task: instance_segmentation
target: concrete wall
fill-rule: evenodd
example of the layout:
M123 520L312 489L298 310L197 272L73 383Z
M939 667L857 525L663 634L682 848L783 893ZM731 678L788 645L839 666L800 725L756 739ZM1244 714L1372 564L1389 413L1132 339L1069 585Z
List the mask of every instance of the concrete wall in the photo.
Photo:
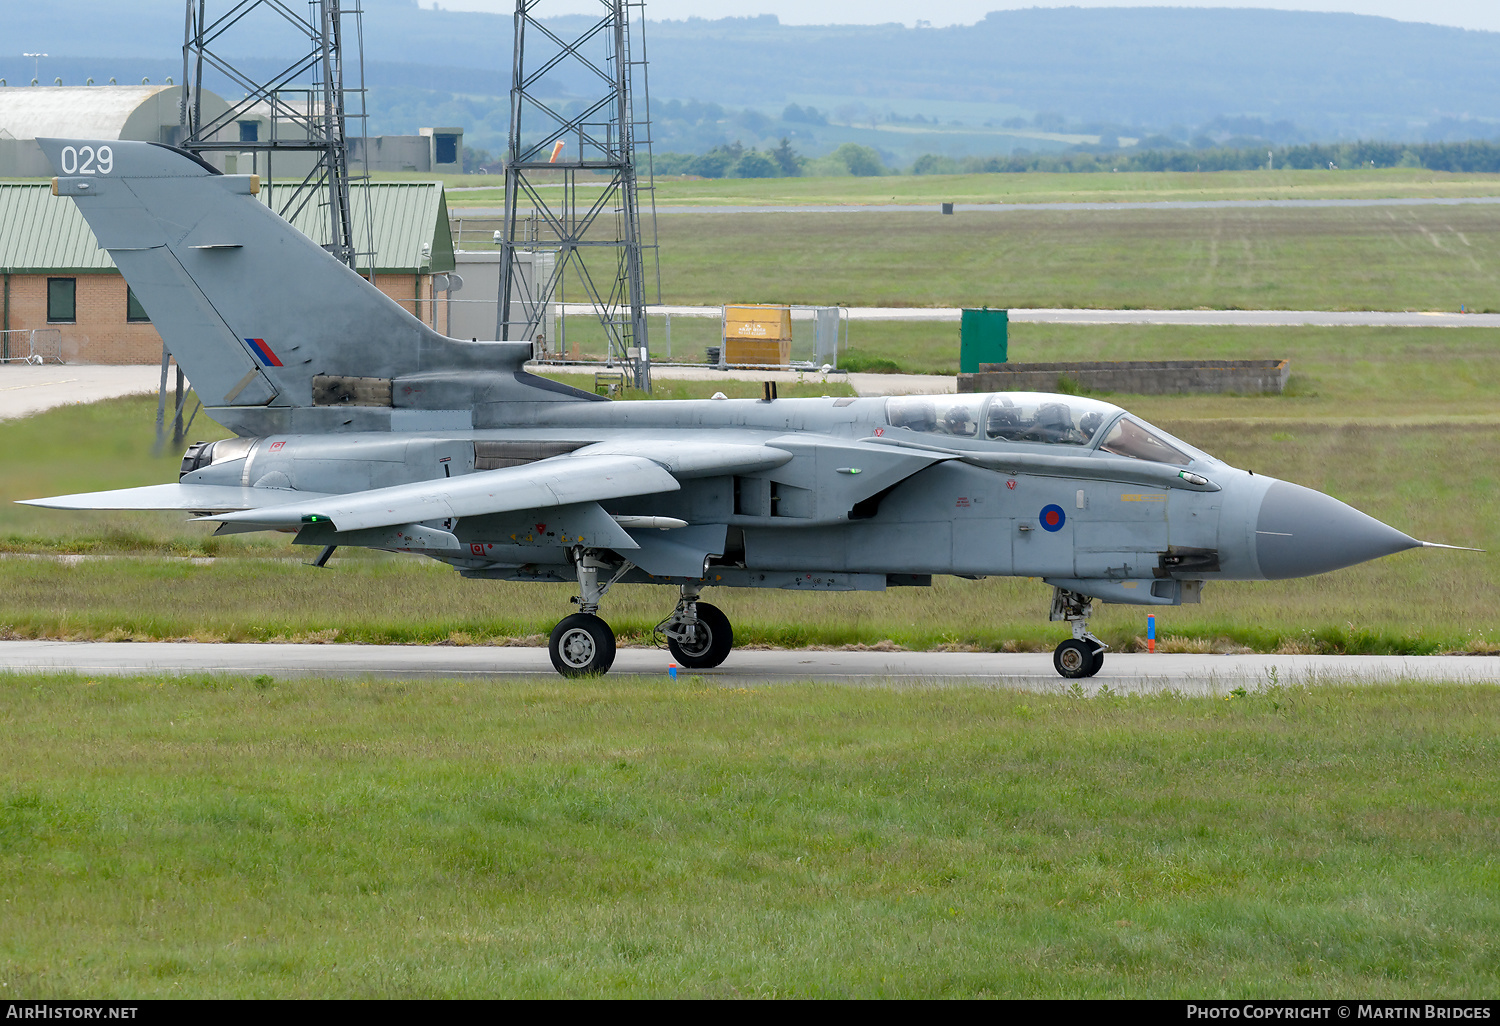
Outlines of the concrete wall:
M435 162L436 141L431 129L422 129L423 134L373 136L368 138L368 170L372 172L462 173L462 129L441 129L437 132L456 134L458 160L452 163ZM275 155L273 170L278 181L305 177L316 164L317 155L309 152L287 151ZM234 164L229 173L265 173L265 156L246 151L240 154L231 154L226 158ZM365 140L355 137L349 140L351 172L359 173L365 169ZM259 121L261 140L270 137L270 121L262 116L241 119ZM237 129L237 124L227 129L223 137L232 138ZM282 125L283 137L290 129ZM299 138L305 137L305 133L296 133Z
M459 250L455 252L456 273L463 279L463 287L451 295L452 337L494 341L497 337L500 253L496 251L475 252ZM538 286L551 277L555 257L551 254L516 253L521 269L518 281L512 283L512 321L524 319L523 305ZM549 348L555 349L557 311L555 303L550 303L544 319L542 333ZM447 295L439 301L440 307L449 306ZM537 269L533 273L533 260ZM523 282L532 287L523 287Z
M62 334L62 354L65 362L118 365L159 363L163 341L151 323L126 321L126 284L117 271L90 273L10 274L9 329L58 328ZM443 302L433 303L433 275L390 274L377 276L376 286L406 309L440 331L447 331ZM76 279L76 321L72 323L50 323L46 320L48 277L72 277Z
M34 139L12 139L0 138L0 177L51 177L54 173L50 163Z
M429 141L429 166L427 170L434 173L462 174L463 129L456 126L421 128L418 133ZM451 143L453 148L450 160L441 159L445 154L439 153L440 143Z
M1005 364L981 364L978 373L958 375L957 392L1037 391L1052 392L1065 390L1060 381L1088 391L1141 394L1214 393L1257 394L1283 392L1289 376L1289 360L1270 359L1226 361L1143 361Z
M369 169L373 172L397 172L404 171L424 173L432 173L431 152L431 139L420 135L404 135L400 136L377 136L369 138ZM363 167L364 155L363 140L354 137L350 141L350 167Z

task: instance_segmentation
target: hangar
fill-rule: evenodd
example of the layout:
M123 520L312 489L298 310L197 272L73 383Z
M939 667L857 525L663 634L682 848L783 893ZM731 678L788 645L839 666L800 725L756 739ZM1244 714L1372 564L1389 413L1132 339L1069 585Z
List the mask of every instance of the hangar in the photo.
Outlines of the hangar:
M54 174L34 140L40 136L132 140L173 144L181 139L182 86L167 84L0 87L0 177L49 177ZM350 163L379 172L462 173L463 131L461 127L421 128L416 136L392 135L350 139ZM215 141L255 143L277 138L306 138L294 120L274 117L273 105L263 100L215 136ZM255 154L230 151L207 158L226 173L266 173L266 168L255 166ZM277 157L276 177L304 176L313 165L312 155L294 152ZM205 90L201 97L205 121L211 121L230 109L224 98ZM306 100L283 95L279 100L284 110Z
M35 141L37 137L69 136L96 139L114 139L174 143L179 128L182 88L171 84L102 85L0 88L0 177L49 177L54 173ZM222 97L206 92L201 96L205 111L215 116L229 109Z

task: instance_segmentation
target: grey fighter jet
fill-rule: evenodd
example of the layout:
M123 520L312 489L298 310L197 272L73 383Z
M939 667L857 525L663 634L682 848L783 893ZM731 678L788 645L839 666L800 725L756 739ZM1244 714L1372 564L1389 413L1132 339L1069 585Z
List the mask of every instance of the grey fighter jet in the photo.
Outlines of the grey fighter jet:
M844 591L930 586L932 575L1040 577L1053 588L1051 619L1072 627L1054 656L1063 677L1088 677L1101 669L1105 647L1087 628L1093 601L1153 606L1199 601L1204 582L1288 578L1322 573L1425 544L1318 491L1233 468L1117 407L1094 399L1035 393L915 397L613 402L525 372L530 343L460 341L438 335L260 203L256 176L223 174L181 151L148 142L38 140L59 173L53 192L74 202L147 310L208 411L236 437L188 448L176 483L28 501L51 508L183 510L219 525L218 533L281 530L328 556L339 545L430 555L470 578L576 583L578 611L559 622L548 643L554 667L568 677L606 672L615 656L615 637L598 610L614 583L655 583L678 589L678 602L659 628L677 662L692 669L719 666L734 646L732 624L701 593L711 587Z

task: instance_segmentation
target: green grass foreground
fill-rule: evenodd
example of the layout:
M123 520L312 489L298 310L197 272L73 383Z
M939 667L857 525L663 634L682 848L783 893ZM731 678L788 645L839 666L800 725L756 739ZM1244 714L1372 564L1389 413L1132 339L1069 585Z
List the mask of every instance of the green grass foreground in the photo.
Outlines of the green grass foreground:
M1448 686L1278 688L1215 698L1038 695L979 689L908 690L798 685L739 690L705 687L699 680L477 683L11 677L0 679L0 899L0 979L7 997L409 997L710 996L1483 997L1500 987L1500 874L1496 865L1500 688Z

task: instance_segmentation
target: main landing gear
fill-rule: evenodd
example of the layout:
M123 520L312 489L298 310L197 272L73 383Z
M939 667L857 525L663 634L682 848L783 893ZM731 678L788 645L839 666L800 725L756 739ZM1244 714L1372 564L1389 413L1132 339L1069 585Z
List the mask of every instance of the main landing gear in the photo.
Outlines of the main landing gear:
M699 601L700 587L684 585L681 590L681 598L673 613L657 627L657 632L666 637L669 651L681 666L692 669L704 669L718 666L726 659L733 646L733 631L727 616L714 605Z
M616 653L616 641L613 631L603 619L593 613L575 613L563 619L554 629L549 640L549 653L555 669L562 675L572 677L604 674L612 666Z
M574 599L580 611L565 618L554 628L549 639L549 655L556 671L566 677L578 677L604 674L612 666L616 653L616 640L612 629L597 613L602 596L632 565L623 561L617 568L602 559L593 550L575 549L572 553L578 576L580 595ZM600 571L613 571L613 576L601 584Z
M1088 631L1088 619L1091 613L1093 598L1060 588L1055 588L1049 620L1070 622L1074 637L1061 643L1054 651L1054 665L1058 673L1065 678L1088 678L1096 674L1103 666L1104 653L1108 646Z
M566 677L580 677L604 674L611 668L616 654L616 639L610 626L597 614L602 597L631 567L630 562L612 563L601 558L596 550L577 549L572 553L578 576L580 595L574 599L580 610L559 622L549 638L549 655L556 671ZM665 637L671 654L684 668L703 669L720 666L733 648L733 631L727 616L714 605L699 601L700 585L683 585L678 603L672 614L656 628ZM601 583L601 574L611 575Z

